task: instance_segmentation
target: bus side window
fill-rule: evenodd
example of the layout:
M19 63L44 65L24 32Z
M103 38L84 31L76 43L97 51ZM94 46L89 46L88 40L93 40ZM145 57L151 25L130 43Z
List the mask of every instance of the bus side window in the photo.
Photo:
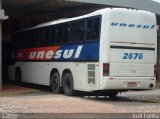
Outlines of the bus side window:
M21 32L19 35L20 39L19 39L21 43L22 41L21 48L26 48L26 40L24 39L24 35L23 34L25 33Z
M94 20L94 38L95 40L99 40L100 36L100 23L101 25L100 17L96 17Z
M66 43L68 42L69 32L69 25L70 24L66 23L62 25L62 41Z
M28 45L30 45L32 47L34 47L36 42L36 37L35 39L36 33L36 29L34 30L28 31L30 35L29 34L30 38L27 40L32 42L29 43L28 41Z
M48 29L48 36L49 34L48 39L48 44L54 45L52 44L56 43L56 39L55 38L56 36L55 35L56 31L55 26L50 26L46 29ZM46 33L46 35L47 35L47 34Z
M77 38L78 36L77 41L83 41L84 39L84 34L85 24L84 20L79 22L78 23L78 32L77 36L78 34Z
M55 26L49 26L45 28L44 29L44 44L47 45L53 45L55 42Z
M69 24L68 23L64 23L64 24L57 25L56 34L56 43L68 42L69 28Z
M36 44L36 48L38 46L43 46L44 44L44 33L43 28L40 28L35 31L37 31L36 35L37 33L37 39L35 40L37 40Z
M44 46L45 44L45 28L41 28L40 30L41 40L40 38L41 44L39 45Z
M82 21L78 21L71 23L70 32L70 42L81 41L85 40L84 39L84 34L85 24L84 20L80 20Z
M71 23L70 30L70 39L69 37L70 42L72 42L76 41L77 33L77 23L73 23L75 22Z
M44 32L45 36L45 43L44 41L45 45L50 45L50 39L51 41L50 36L50 31L51 27L46 27L44 31L45 33Z
M34 36L31 36L31 32L33 31L25 31L25 40L27 43L27 47L30 48L34 46L30 43L32 43L32 37Z
M34 43L35 41L34 45L36 48L39 44L39 29L35 29L35 34Z
M62 33L62 26L61 25L57 25L56 28L56 36L55 43L60 43L62 39L61 35Z
M100 32L100 18L98 17L94 18L89 18L87 21L87 36L86 40L90 41L94 40L98 40Z

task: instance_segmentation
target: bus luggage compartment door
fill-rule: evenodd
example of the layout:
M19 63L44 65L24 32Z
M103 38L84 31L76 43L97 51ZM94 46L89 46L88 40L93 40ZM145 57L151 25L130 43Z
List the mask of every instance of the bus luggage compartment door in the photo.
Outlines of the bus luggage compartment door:
M154 70L155 54L155 50L153 49L146 49L142 50L134 49L121 49L111 48L110 57L110 76L118 76L123 77L127 76L136 77L154 77Z

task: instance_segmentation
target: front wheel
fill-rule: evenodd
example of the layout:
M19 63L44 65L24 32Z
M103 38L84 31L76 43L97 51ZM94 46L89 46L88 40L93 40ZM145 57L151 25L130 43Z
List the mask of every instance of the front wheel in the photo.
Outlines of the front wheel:
M63 79L63 86L64 94L70 96L74 96L75 94L74 88L73 77L71 73L66 73Z

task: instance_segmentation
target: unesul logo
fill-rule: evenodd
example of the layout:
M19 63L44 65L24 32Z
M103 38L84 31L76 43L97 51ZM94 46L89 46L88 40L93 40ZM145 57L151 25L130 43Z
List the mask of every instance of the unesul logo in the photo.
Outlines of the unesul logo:
M134 28L141 29L139 28L146 29L154 29L156 25L152 25L142 24L144 25L140 24L126 23L113 22L112 21L111 26L118 27L123 27Z
M19 60L45 60L60 59L71 59L69 58L77 59L79 58L83 47L83 45L80 45L75 47L69 48L64 48L60 46L43 47L36 48L26 49L21 49L17 51L16 55L16 59Z

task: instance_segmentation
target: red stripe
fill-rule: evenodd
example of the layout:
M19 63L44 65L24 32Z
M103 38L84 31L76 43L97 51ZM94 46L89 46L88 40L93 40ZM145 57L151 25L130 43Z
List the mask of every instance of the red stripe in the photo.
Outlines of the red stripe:
M46 60L46 57L45 56L48 51L52 51L55 52L61 47L59 46L51 46L49 47L43 47L35 48L25 49L21 49L17 50L16 55L16 60L30 60L30 58L29 57L31 52L36 52L36 56L31 60L37 60L37 56L36 58L38 52L40 51L44 51L44 55L43 58L39 59L42 60Z

